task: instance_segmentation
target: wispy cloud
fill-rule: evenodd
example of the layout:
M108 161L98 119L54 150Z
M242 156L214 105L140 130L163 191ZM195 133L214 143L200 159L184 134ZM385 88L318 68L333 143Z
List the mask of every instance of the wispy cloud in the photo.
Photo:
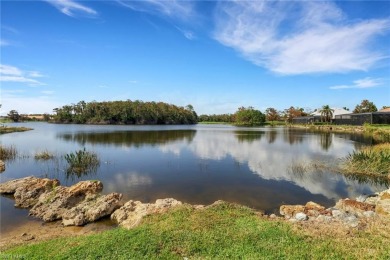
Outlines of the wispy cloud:
M41 91L42 94L47 95L51 95L55 93L54 91L47 90L45 91Z
M129 8L135 11L145 12L153 14L162 14L169 17L182 19L185 20L191 17L195 14L193 7L194 3L192 1L174 0L165 1L157 0L145 0L141 1L125 0L117 0L121 5Z
M30 73L23 72L23 71L16 67L8 65L0 64L0 81L3 82L13 82L26 83L31 86L41 85L45 85L45 84L41 82L31 78L32 77ZM42 75L39 72L35 71L34 72L40 74L38 75Z
M176 26L176 29L182 33L184 37L188 39L188 40L192 40L196 39L195 33L192 31L180 28L181 27Z
M376 19L350 22L340 8L333 2L285 1L227 1L218 3L216 10L216 28L214 36L219 42L236 50L247 59L258 65L279 74L331 73L336 72L344 72L358 70L367 70L379 61L386 58L385 54L371 48L369 44L376 36L387 32L390 25L390 19Z
M30 77L39 78L44 77L46 76L37 71L31 71L29 72L28 73Z
M331 89L348 89L355 88L359 89L370 88L382 85L383 80L380 78L373 78L367 77L365 78L353 81L353 84L349 85L339 85L328 87Z
M66 15L73 17L80 15L84 16L86 15L92 17L97 16L98 12L91 8L72 0L44 0L49 3L55 7L61 12Z

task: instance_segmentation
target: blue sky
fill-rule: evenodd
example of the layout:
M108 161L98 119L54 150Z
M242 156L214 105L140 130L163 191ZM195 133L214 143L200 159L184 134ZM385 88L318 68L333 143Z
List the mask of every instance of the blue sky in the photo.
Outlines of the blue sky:
M1 1L1 50L0 63L2 116L13 108L22 113L51 113L53 108L83 100L88 101L132 100L161 101L183 106L191 103L199 114L233 113L241 106L252 106L263 111L269 106L282 110L291 106L297 106L313 110L324 105L353 108L364 99L372 100L379 108L390 103L390 1L337 1L333 2L303 1L161 1L154 0L134 1L86 1L62 0L58 1Z

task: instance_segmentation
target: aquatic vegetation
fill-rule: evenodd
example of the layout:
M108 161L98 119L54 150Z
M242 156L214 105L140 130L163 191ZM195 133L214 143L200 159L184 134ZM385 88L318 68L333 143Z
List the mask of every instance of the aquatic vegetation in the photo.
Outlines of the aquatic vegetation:
M376 176L386 176L390 179L390 143L386 143L364 148L359 151L355 151L347 156L344 160L341 167L343 172L350 174L360 174Z
M0 160L11 160L15 159L17 155L17 151L15 147L13 146L9 146L9 147L1 145L0 146Z
M86 151L85 147L83 150L75 151L77 152L67 154L65 155L65 159L69 165L69 166L67 170L68 175L73 173L79 176L80 175L84 173L95 172L99 166L100 165L100 161L96 153L92 152Z
M45 150L46 151L38 152L36 153L34 157L37 160L49 160L54 158L54 154L50 153L49 151Z

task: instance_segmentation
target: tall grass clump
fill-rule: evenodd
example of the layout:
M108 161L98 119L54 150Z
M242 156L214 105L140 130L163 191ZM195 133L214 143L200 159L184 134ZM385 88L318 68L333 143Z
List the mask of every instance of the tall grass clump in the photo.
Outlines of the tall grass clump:
M46 149L45 151L39 152L37 152L34 156L35 159L38 160L49 160L54 158L54 155L48 151Z
M73 153L73 152L65 155L65 159L69 165L67 172L67 173L71 174L72 173L79 175L83 173L96 172L96 171L100 164L100 161L96 153L92 152L86 151L85 147L83 150L80 150Z
M345 173L354 174L361 174L375 176L382 176L390 178L390 143L383 143L385 144L380 144L370 147L366 147L359 151L355 151L347 156L344 160L342 167L342 169Z
M9 146L9 147L1 145L0 146L0 160L13 160L15 159L17 155L17 151L15 147L13 146Z

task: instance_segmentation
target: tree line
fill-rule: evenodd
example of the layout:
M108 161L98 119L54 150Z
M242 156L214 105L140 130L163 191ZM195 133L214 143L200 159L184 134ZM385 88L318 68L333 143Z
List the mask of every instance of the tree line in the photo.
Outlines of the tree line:
M184 107L182 107L162 102L145 102L137 100L135 101L128 100L126 101L121 101L99 102L94 101L90 102L81 101L76 104L66 105L62 107L54 109L55 114L53 118L53 122L62 123L91 124L152 124L194 124L198 122L198 117L191 104Z

